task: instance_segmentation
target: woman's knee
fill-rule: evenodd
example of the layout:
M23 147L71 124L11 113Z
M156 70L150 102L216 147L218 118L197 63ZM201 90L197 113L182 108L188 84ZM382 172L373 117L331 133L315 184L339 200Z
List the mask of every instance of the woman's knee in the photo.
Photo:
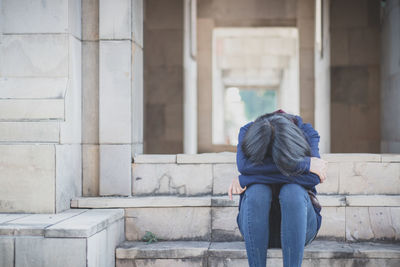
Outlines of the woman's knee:
M249 204L253 205L257 205L270 204L272 200L272 191L270 186L265 184L253 184L247 188L245 192L246 196L246 202Z
M308 199L308 194L306 190L301 185L295 184L286 184L281 187L279 197L280 203L289 204L297 204L306 203Z

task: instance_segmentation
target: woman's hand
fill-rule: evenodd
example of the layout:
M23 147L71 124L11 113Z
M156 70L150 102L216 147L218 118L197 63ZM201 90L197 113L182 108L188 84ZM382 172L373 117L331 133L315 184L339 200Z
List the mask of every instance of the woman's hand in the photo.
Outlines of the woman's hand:
M319 158L315 157L311 157L310 162L310 172L317 174L319 177L322 184L326 179L327 175L327 164L328 162Z
M228 190L229 199L232 200L232 194L239 194L243 193L246 189L247 188L246 186L243 188L240 186L239 179L237 176L236 178L234 178Z

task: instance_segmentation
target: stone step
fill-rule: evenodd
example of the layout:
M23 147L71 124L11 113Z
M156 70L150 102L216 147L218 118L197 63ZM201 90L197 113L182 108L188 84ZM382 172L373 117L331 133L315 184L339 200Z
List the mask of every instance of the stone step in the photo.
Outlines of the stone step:
M125 208L126 240L137 241L142 239L146 231L151 231L161 240L234 241L242 240L236 221L238 210L238 195L231 201L225 196L180 197L176 196L149 196L145 197L132 197L126 198L108 197L78 198L71 201L71 208ZM323 206L322 213L323 219L321 228L318 234L318 239L348 241L400 240L400 196L394 195L353 195L349 196L341 195L319 195L320 202Z
M186 196L219 195L225 194L233 178L238 176L235 158L235 153L225 152L223 153L209 153L193 155L180 154L176 155L138 155L134 157L132 187L132 195L136 196L157 195L177 195ZM396 154L328 154L321 156L328 161L328 177L326 182L317 186L317 192L324 194L400 194L400 155Z
M116 249L116 267L123 267L134 266L138 267L145 266L161 267L168 266L191 267L223 267L248 266L247 257L244 242L207 242L177 241L175 242L158 242L149 244L141 242L125 242ZM319 241L315 240L305 248L302 267L315 266L371 266L394 267L400 266L400 244L366 243L348 243L332 241ZM282 254L281 249L269 249L267 255L267 266L282 266Z
M96 266L115 267L115 249L124 239L124 209L98 209L94 210L82 209L72 209L56 214L0 214L0 266L28 266L32 267L53 266L81 266L83 267Z

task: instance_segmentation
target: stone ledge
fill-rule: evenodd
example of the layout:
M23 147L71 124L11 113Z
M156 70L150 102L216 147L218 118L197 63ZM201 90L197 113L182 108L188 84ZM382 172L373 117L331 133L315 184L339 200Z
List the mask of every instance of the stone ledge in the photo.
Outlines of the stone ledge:
M58 237L69 237L73 238L82 237L89 237L103 230L116 221L124 218L124 210L120 209L108 209L104 210L68 210L64 212L56 214L1 214L0 221L0 236L31 236Z
M244 242L202 242L182 241L170 242L159 242L148 244L141 242L124 242L121 246L117 248L116 259L140 259L144 258L149 259L172 258L191 258L200 257L204 255L211 257L240 259L241 258L247 258ZM331 241L320 241L316 240L306 247L304 253L304 259L328 259L337 258L341 259L350 258L396 259L400 259L400 244L364 243L350 243ZM268 258L282 258L282 254L281 249L268 249Z
M151 164L166 163L176 163L177 161L177 155L171 154L172 155L156 154L142 154L134 156L134 163L137 164L146 164L153 163Z
M382 162L400 162L400 154L382 154Z
M219 153L213 153L191 154L178 154L177 157L177 163L180 164L197 164L206 163L210 164L229 163L236 163L236 153L232 152L223 152Z
M232 201L226 196L212 196L208 195L206 196L187 197L175 196L151 196L129 197L84 197L76 198L71 201L71 208L92 208L96 209L107 208L146 208L169 207L237 207L239 203L239 195L234 195ZM400 207L400 196L396 195L325 195L321 194L317 196L322 207ZM2 219L0 216L0 223Z
M320 157L325 160L329 162L381 162L382 158L381 154L377 154L359 153L333 153L329 154L324 154Z

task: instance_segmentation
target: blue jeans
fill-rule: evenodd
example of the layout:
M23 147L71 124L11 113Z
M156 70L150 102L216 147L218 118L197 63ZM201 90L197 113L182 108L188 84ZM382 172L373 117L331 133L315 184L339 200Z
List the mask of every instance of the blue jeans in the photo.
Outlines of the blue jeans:
M295 184L286 184L281 187L279 194L279 201L281 213L281 223L280 227L281 237L281 243L284 267L300 267L302 262L303 257L304 247L313 241L317 233L317 217L307 192L302 186ZM272 193L271 186L264 184L253 184L247 188L244 194L237 220L240 231L244 238L245 242L249 265L251 267L266 267L266 258L270 235L270 214L272 198Z

